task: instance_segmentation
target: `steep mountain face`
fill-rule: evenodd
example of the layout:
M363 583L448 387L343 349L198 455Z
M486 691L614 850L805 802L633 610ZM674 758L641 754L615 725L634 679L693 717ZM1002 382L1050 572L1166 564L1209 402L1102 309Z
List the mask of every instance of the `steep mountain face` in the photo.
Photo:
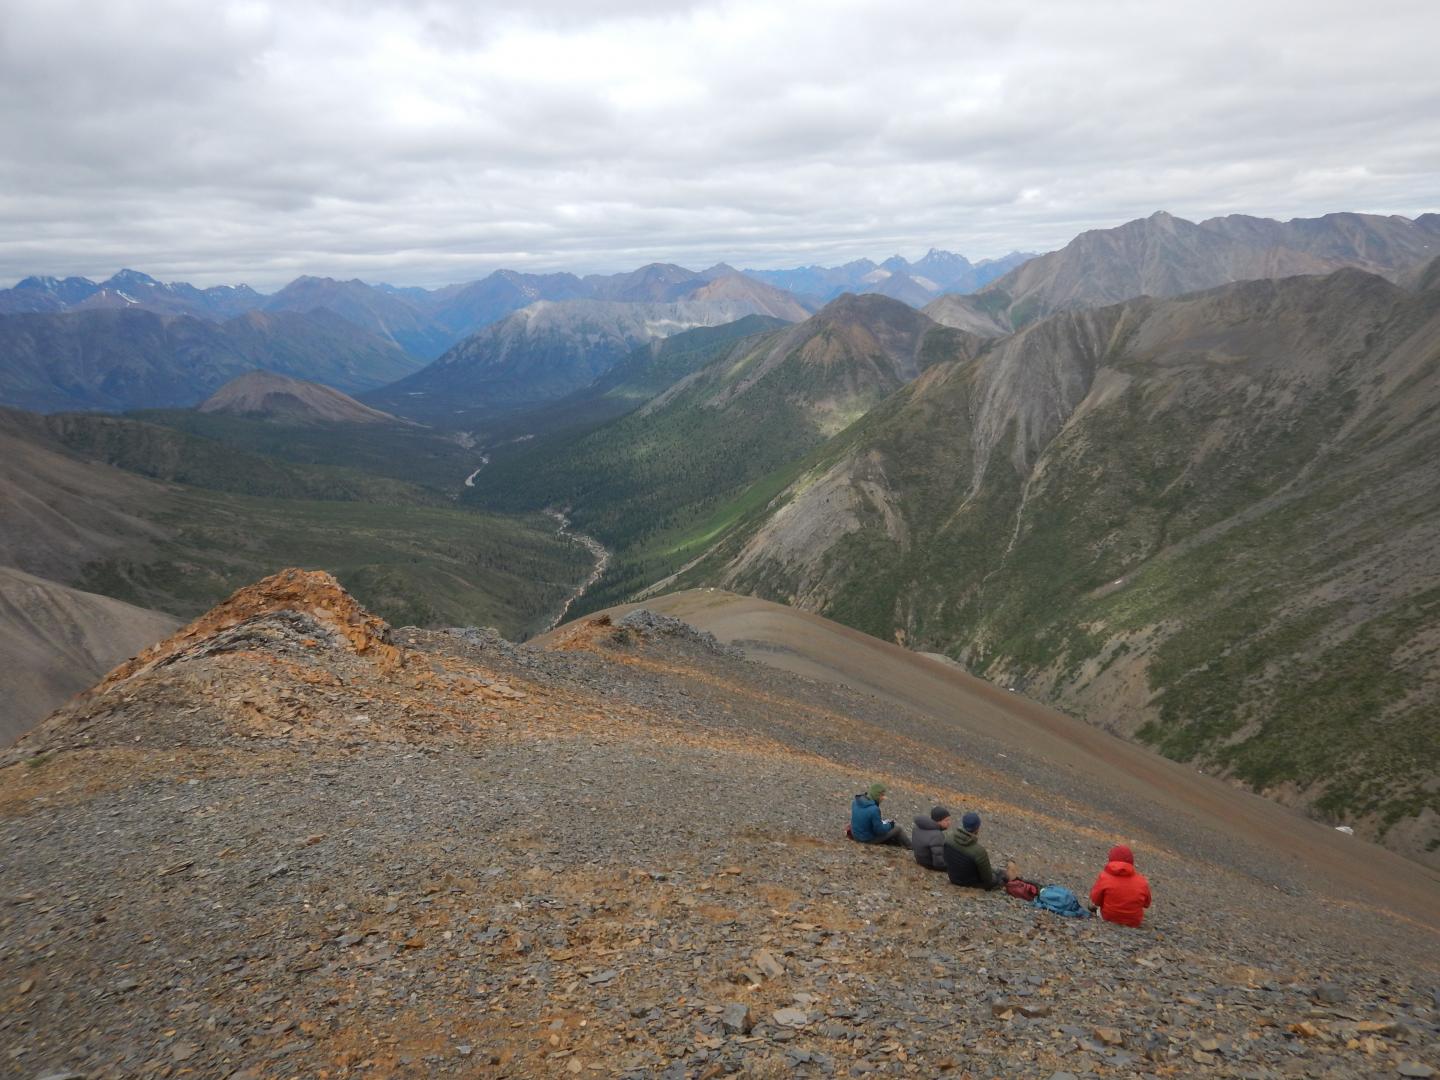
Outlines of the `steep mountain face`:
M1329 276L1243 283L1174 300L1141 300L1098 310L1057 315L992 345L975 360L938 365L810 459L801 475L680 581L707 581L785 600L917 648L946 653L984 676L1027 692L1373 836L1434 864L1440 844L1440 751L1429 725L1440 702L1435 660L1440 631L1440 476L1432 461L1440 409L1440 291L1410 294L1373 275L1347 270Z
M257 370L240 376L226 384L198 406L201 413L217 413L303 424L320 423L373 424L378 423L398 423L397 418L364 405L340 391L315 383Z
M937 298L920 308L924 314L941 324L989 338L1003 337L1014 331L1008 314L1009 300L1004 294L984 293L977 295L948 294Z
M174 617L67 587L0 565L0 652L7 660L0 668L0 745L9 744L69 698L91 686L117 664L171 634L180 624Z
M166 317L135 308L0 316L0 404L39 411L78 409L115 410L193 405L235 377L258 366L325 382L347 390L360 390L390 382L416 369L419 362L327 311L310 314L252 312L223 324L188 316Z
M596 604L654 581L705 549L691 547L715 533L706 516L758 480L795 462L934 363L972 354L981 340L938 326L905 304L883 297L846 295L805 322L742 341L658 393L633 413L562 445L543 442L498 460L476 479L475 497L491 506L514 507L565 505L576 524L618 550L617 562L587 603Z
M397 346L413 356L426 360L434 359L453 343L453 336L409 300L356 279L345 281L303 275L266 300L264 305L265 311L276 312L288 311L308 313L326 309L364 330Z
M857 260L838 267L809 266L787 270L745 270L747 276L804 297L828 301L846 292L883 294L920 308L945 293L971 293L1032 258L1032 254L1015 252L998 259L986 259L973 264L963 256L932 248L924 257L913 264L897 254L879 265L868 259Z
M652 303L593 300L538 302L473 335L424 370L365 398L370 403L401 415L451 423L472 411L494 414L552 401L584 388L641 345L696 327L723 325L753 314L768 314L766 300L747 297ZM699 282L701 290L720 283Z
M252 366L321 383L352 393L387 384L418 370L424 362L387 340L372 334L333 312L321 309L306 313L254 311L221 325L227 338L239 352L252 360Z
M1028 261L967 299L951 298L927 311L940 322L974 331L994 320L1008 333L1055 312L1103 306L1142 296L1172 297L1237 281L1278 278L1302 274L1326 274L1347 266L1362 268L1394 280L1440 253L1440 215L1426 215L1416 220L1344 213L1283 223L1239 216L1213 219L1197 225L1163 212L1115 228L1082 233L1063 249Z

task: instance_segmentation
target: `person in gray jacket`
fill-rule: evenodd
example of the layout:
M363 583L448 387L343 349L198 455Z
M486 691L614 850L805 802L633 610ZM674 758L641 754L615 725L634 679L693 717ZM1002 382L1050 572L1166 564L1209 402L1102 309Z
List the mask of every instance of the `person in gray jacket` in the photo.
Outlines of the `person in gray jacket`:
M942 805L933 807L928 817L918 815L914 819L914 830L912 836L912 849L917 863L928 869L944 871L946 867L943 851L945 840L945 832L951 825L950 811Z

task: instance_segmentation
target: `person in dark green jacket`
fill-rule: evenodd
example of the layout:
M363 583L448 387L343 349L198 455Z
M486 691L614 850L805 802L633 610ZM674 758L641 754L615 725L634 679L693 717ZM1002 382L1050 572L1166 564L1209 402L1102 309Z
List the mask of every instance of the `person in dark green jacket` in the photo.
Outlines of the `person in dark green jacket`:
M981 823L980 815L973 810L964 814L959 827L953 827L946 832L943 853L948 878L952 884L989 890L1002 887L1008 879L1008 874L993 871L988 852L978 839Z

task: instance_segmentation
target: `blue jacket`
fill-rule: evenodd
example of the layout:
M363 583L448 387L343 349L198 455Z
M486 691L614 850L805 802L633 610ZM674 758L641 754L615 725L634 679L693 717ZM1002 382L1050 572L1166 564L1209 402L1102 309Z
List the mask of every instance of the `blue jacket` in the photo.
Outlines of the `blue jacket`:
M852 805L851 818L851 833L855 840L863 842L872 842L879 839L890 831L883 821L878 804L865 793L855 795Z

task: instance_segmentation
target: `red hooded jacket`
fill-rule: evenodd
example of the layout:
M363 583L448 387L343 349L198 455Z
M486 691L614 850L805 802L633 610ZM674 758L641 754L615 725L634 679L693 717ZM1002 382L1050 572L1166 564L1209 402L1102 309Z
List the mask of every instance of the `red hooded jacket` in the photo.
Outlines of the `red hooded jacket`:
M1142 924L1144 910L1151 905L1152 898L1148 882L1135 868L1133 854L1128 846L1118 845L1109 852L1107 865L1098 877L1090 892L1091 902L1097 906L1106 921L1137 927Z

